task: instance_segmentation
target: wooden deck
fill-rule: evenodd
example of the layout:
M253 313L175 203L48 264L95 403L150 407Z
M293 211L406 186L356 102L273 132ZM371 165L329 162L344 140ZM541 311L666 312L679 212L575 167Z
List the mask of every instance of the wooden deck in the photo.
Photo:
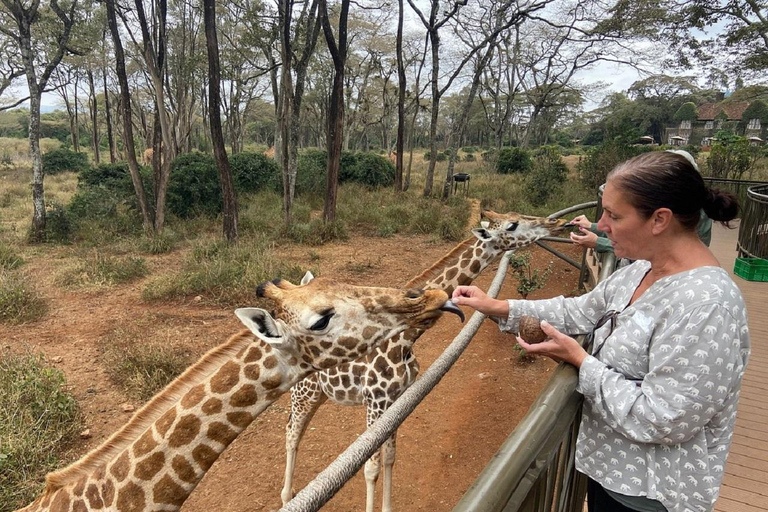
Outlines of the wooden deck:
M734 438L726 467L726 475L715 508L715 512L747 512L768 511L768 283L747 281L733 274L738 230L729 230L714 223L711 248L723 267L729 271L745 297L748 314L752 351L742 387Z

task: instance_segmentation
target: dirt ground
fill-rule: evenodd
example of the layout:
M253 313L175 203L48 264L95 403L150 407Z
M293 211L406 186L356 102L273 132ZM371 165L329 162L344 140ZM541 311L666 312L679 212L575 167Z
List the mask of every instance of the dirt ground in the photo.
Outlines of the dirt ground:
M396 511L444 511L452 508L525 413L555 367L549 360L520 361L511 336L499 333L496 325L487 320L456 365L399 429L394 477L393 506ZM231 311L204 306L204 301L191 300L183 304L146 304L140 300L142 281L99 292L69 292L53 285L56 261L55 256L31 259L25 267L51 305L48 315L38 323L14 327L0 326L1 345L16 350L26 346L45 353L65 374L72 391L81 406L91 437L76 445L70 458L74 460L99 444L130 417L120 406L129 401L106 377L99 342L121 328L140 333L143 339L163 340L186 348L195 358L242 328ZM289 412L289 397L285 395L239 436L218 460L183 507L184 512L222 511L241 512L278 510L284 467L284 428ZM416 237L366 238L353 236L350 241L313 248L294 246L281 249L284 257L306 268L318 268L320 274L357 284L394 286L402 284L450 250L453 245ZM364 409L328 404L320 408L300 446L294 487L299 490L365 430ZM576 293L578 271L539 247L531 249L535 267L553 266L546 288L532 294L532 298ZM419 340L414 350L424 372L462 328L458 318L448 314ZM365 507L365 481L361 471L322 509L326 511L359 511ZM174 254L147 258L150 269L172 270L180 258ZM492 264L475 283L487 289L498 266ZM516 279L508 277L501 297L516 297ZM559 246L577 260L581 253L572 246Z

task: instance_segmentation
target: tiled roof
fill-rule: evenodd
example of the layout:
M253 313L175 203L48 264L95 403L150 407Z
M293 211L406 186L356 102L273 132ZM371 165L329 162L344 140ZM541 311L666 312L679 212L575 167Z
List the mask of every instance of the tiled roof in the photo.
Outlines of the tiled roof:
M749 102L743 101L744 102L712 103L708 103L698 106L698 120L702 121L713 120L721 111L725 112L728 120L741 120L743 113L749 105Z

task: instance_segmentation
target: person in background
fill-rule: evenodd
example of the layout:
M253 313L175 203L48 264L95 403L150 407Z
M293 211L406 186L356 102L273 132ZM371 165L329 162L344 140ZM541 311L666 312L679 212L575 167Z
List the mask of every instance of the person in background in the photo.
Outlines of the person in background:
M579 227L579 233L572 232L569 237L575 244L587 248L593 248L597 253L614 252L609 239L597 227L597 223L592 223L585 215L581 215L570 221L575 225ZM712 222L702 208L700 215L700 219L697 228L697 233L699 237L708 247L711 242L711 232ZM699 171L698 165L692 155L686 151L682 150L667 150L667 152L680 155L687 159L697 172Z
M575 366L578 370L578 391L585 397L575 455L576 469L588 477L588 508L590 512L646 511L711 512L718 496L733 433L740 388L750 351L747 315L740 290L696 233L702 208L709 218L726 224L739 213L735 195L710 189L685 156L668 152L644 153L617 166L608 176L603 195L603 212L597 227L606 234L617 257L634 259L633 263L611 274L591 291L579 297L538 300L493 300L475 286L459 286L453 293L454 302L499 318L499 329L517 333L519 319L525 315L537 317L548 339L533 345L518 337L517 342L530 354L540 354ZM587 333L587 349L570 336Z

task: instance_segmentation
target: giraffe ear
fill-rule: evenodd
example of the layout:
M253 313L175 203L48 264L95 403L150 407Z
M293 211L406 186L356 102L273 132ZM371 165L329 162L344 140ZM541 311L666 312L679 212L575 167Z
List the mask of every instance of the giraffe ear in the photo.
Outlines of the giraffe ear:
M490 232L484 228L477 228L472 230L472 233L479 239L483 241L487 241L492 239L493 238Z
M303 277L300 283L302 286L307 284L314 279L314 275L309 271L307 271L305 275Z
M281 345L283 341L283 331L281 327L266 310L259 308L240 308L235 310L235 314L246 327L254 334L262 340L272 345Z

